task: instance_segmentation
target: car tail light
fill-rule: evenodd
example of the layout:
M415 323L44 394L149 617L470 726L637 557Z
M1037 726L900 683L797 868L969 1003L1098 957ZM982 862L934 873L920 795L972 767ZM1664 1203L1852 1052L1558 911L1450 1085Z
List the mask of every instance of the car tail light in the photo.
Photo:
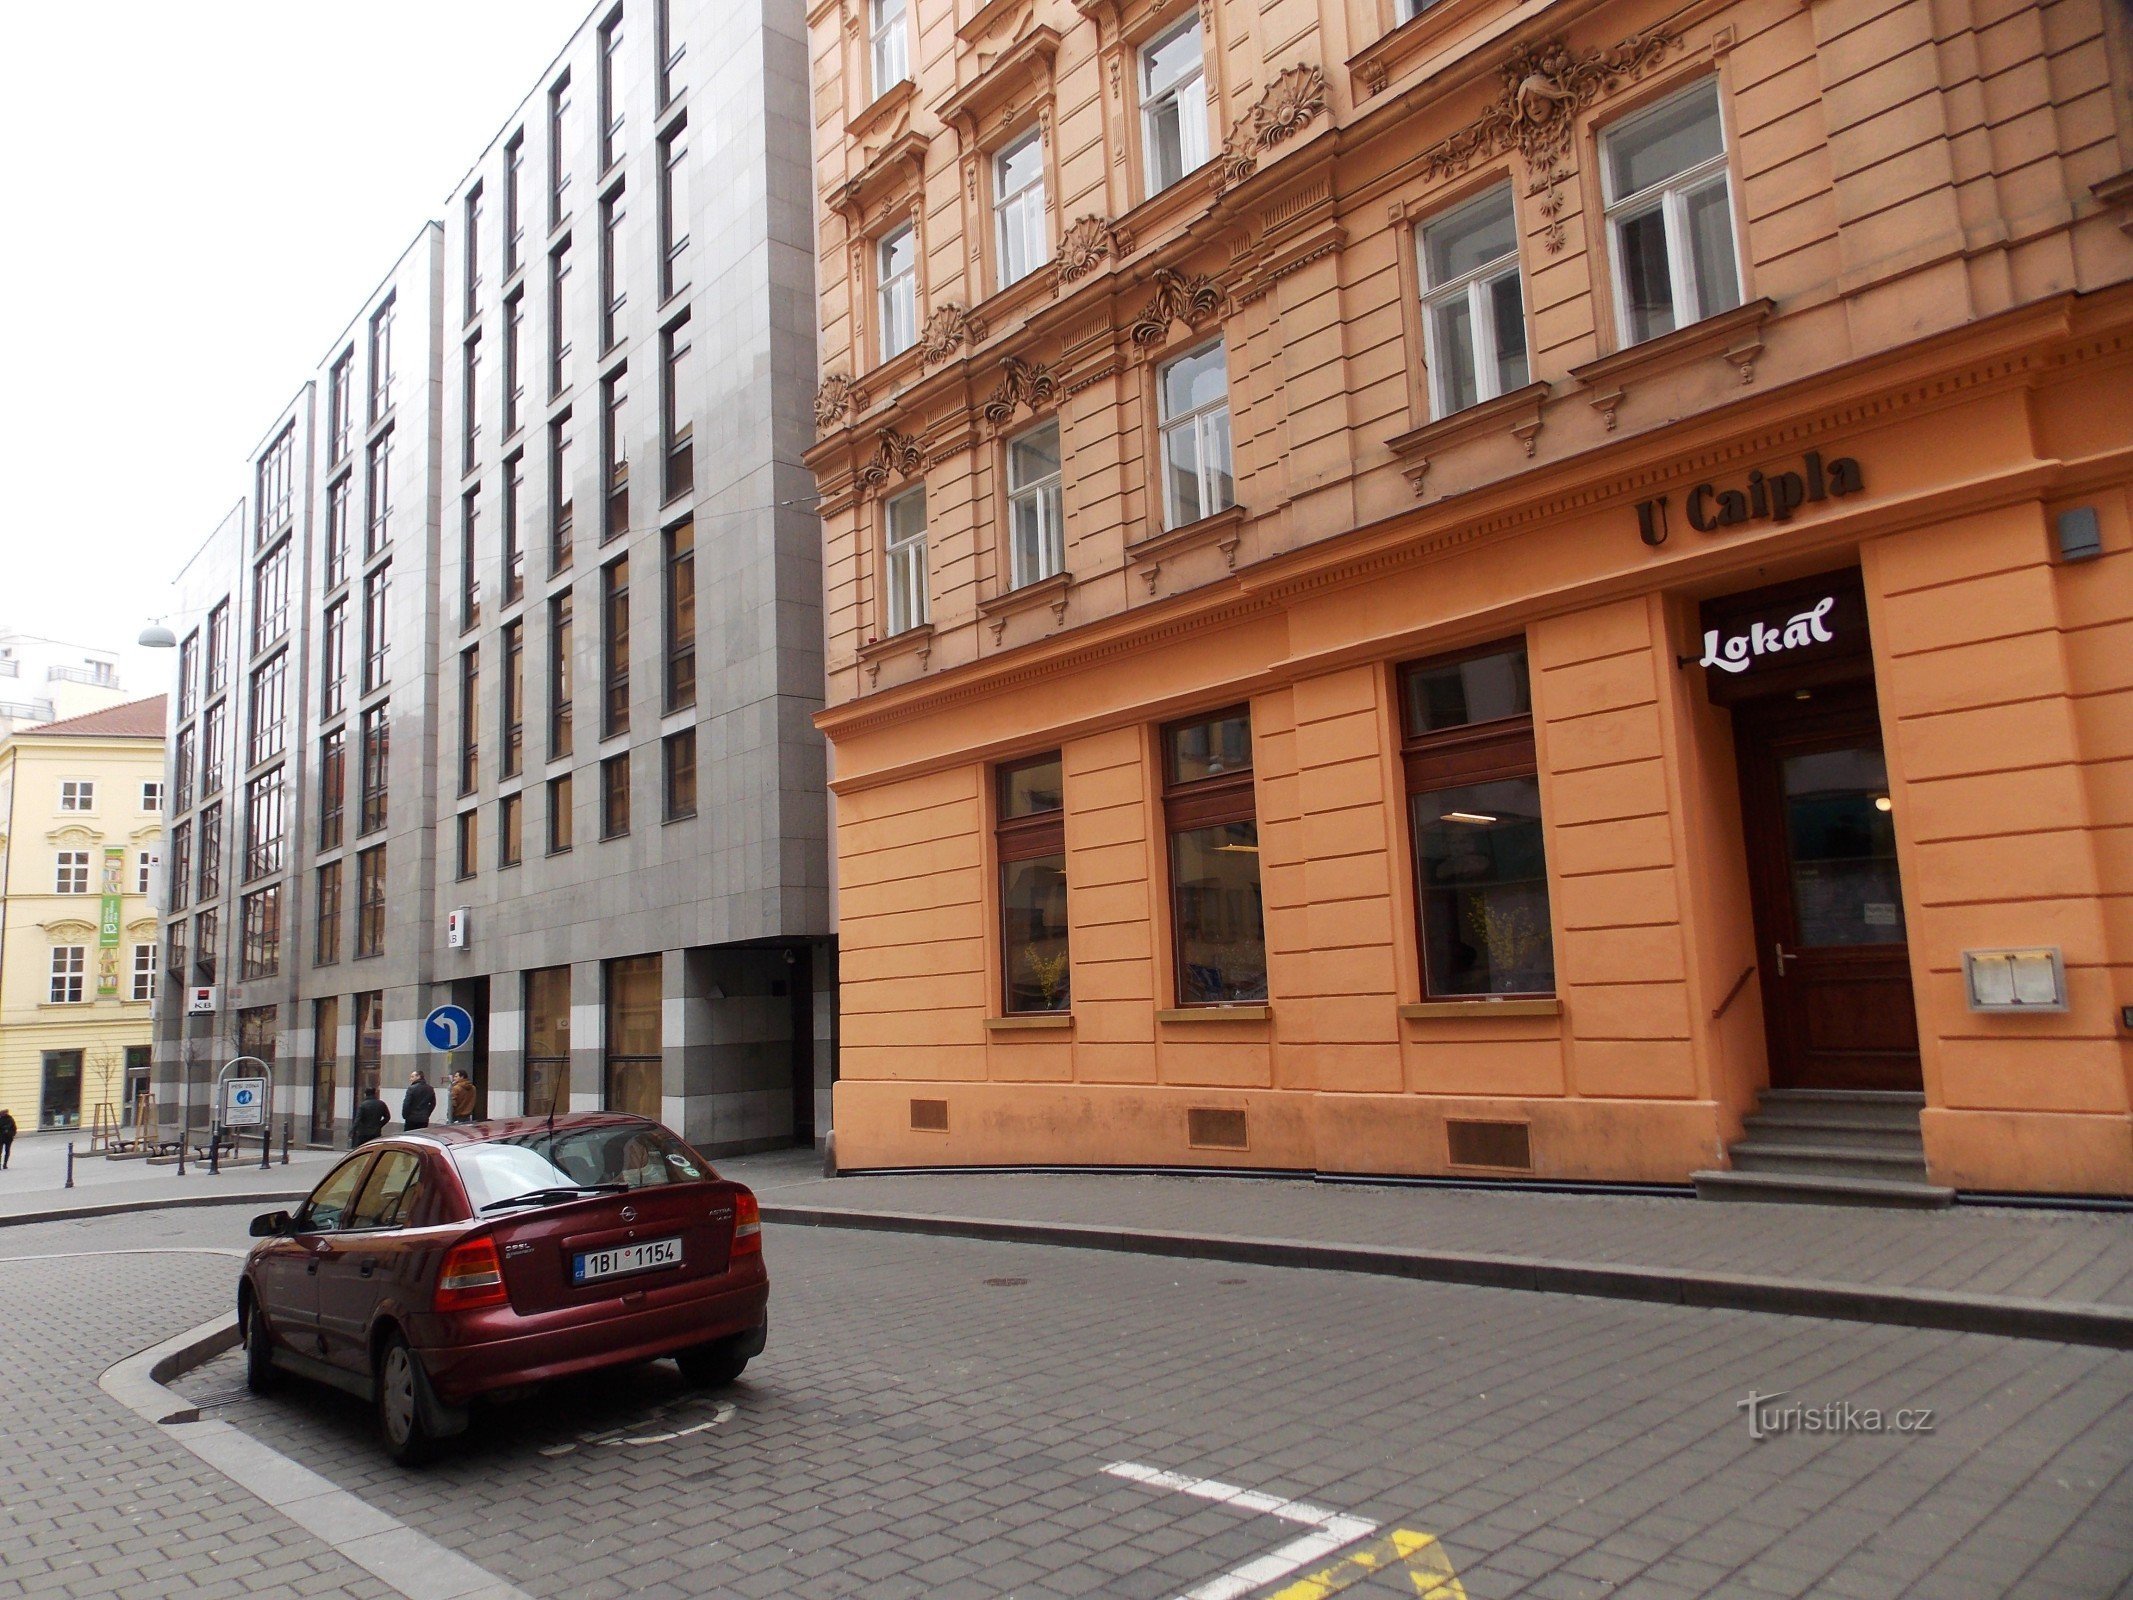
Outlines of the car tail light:
M759 1254L762 1246L759 1204L755 1196L747 1190L738 1190L735 1196L735 1220L731 1255Z
M474 1310L503 1304L508 1301L508 1293L504 1286L499 1255L493 1238L481 1237L462 1242L451 1249L444 1259L433 1301L433 1309L439 1312Z

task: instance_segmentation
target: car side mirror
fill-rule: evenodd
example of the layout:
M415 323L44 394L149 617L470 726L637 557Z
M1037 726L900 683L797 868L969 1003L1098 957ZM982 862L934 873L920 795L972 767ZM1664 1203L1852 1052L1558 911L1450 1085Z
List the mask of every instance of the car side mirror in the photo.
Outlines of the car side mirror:
M249 1227L249 1234L253 1237L274 1237L291 1232L292 1216L287 1210L278 1210L253 1217Z

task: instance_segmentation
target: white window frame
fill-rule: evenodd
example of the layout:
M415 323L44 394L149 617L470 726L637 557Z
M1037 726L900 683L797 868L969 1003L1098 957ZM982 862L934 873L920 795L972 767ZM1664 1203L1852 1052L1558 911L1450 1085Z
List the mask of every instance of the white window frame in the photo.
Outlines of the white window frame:
M927 567L928 540L925 487L920 484L884 501L882 511L884 624L890 637L930 622L930 600ZM899 511L916 507L916 529L898 533Z
M894 86L910 77L909 24L910 0L870 0L870 55L873 97L878 98Z
M1497 398L1502 394L1496 360L1497 334L1494 301L1489 291L1506 274L1518 281L1521 317L1525 315L1522 263L1517 243L1515 196L1508 182L1424 221L1415 230L1418 276L1423 286L1422 310L1432 418L1442 418L1469 407L1452 405L1443 388L1448 365L1441 360L1435 312L1445 304L1463 297L1468 301L1474 347L1472 354L1476 376L1476 404ZM1512 204L1514 226L1513 247L1507 252L1442 285L1431 285L1426 237L1430 230L1500 198ZM1527 341L1528 383L1531 379L1530 334Z
M133 945L131 1000L152 1003L156 996L156 986L158 973L155 944L138 944Z
M1004 289L1050 261L1047 194L1041 128L1033 127L996 151L993 158L995 233L998 256L998 285ZM1010 159L1030 147L1039 152L1033 178L1011 192L1006 186L1006 171ZM1020 257L1015 249L1018 243L1023 247Z
M1031 428L1007 442L1006 457L1008 512L1007 527L1010 552L1010 587L1016 590L1064 571L1062 482L1063 478L1063 449L1058 448L1059 424L1056 417ZM1015 446L1033 435L1047 430L1053 432L1061 466L1046 476L1027 483L1015 481ZM1018 507L1029 504L1036 508L1037 542L1034 571L1025 570L1023 545L1019 535Z
M92 779L63 779L60 784L59 811L71 813L93 813L96 808L96 781Z
M90 852L83 850L61 850L55 853L53 893L67 895L90 893Z
M1225 340L1219 338L1179 354L1156 369L1156 394L1159 417L1159 443L1157 469L1161 478L1166 530L1184 525L1173 497L1170 468L1170 440L1174 435L1188 431L1192 434L1203 509L1191 521L1199 521L1235 505L1233 437L1224 447L1226 473L1230 483L1230 496L1218 502L1210 467L1213 422L1218 415L1227 423L1229 408ZM1210 350L1219 351L1223 359L1224 379L1222 397L1173 416L1164 411L1167 372L1181 363L1204 355Z
M154 868L157 858L155 852L146 849L136 852L136 895L146 896L151 893Z
M1745 301L1745 274L1739 248L1736 197L1730 174L1731 135L1727 125L1725 98L1715 77L1706 77L1610 126L1600 133L1600 161L1614 305L1619 341L1624 348L1643 341L1631 329L1621 228L1656 209L1663 212L1670 286L1673 296L1674 332L1719 313L1704 309L1705 287L1697 279L1690 243L1686 205L1692 192L1710 187L1714 177L1726 195L1727 241L1733 256L1735 307ZM1709 94L1718 124L1720 148L1716 154L1626 197L1613 194L1611 147L1621 134L1693 97Z
M143 780L141 786L141 795L140 808L144 813L161 814L163 809L164 785L161 780Z
M881 236L874 245L877 285L878 334L882 361L890 360L917 343L917 276L918 256L915 224L909 222ZM903 271L891 273L889 263L892 247L907 237L912 245L911 265Z
M86 999L86 946L78 945L53 946L48 989L48 1002L52 1004L80 1004Z
M1138 64L1144 177L1147 197L1163 192L1206 163L1212 155L1207 109L1206 45L1197 11L1190 17L1141 46ZM1199 90L1199 116L1180 115L1180 171L1176 177L1164 180L1156 167L1157 142L1154 133L1157 117L1167 105L1183 100L1196 85ZM1154 57L1163 47L1187 32L1200 36L1199 62L1195 70L1158 90L1151 85Z

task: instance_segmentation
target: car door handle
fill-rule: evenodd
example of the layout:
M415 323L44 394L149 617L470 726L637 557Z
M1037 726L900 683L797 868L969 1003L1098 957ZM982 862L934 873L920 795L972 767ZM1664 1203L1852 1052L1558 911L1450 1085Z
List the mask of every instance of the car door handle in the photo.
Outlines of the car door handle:
M359 1268L359 1276L366 1278L371 1277L376 1270L377 1262L373 1259L364 1261Z

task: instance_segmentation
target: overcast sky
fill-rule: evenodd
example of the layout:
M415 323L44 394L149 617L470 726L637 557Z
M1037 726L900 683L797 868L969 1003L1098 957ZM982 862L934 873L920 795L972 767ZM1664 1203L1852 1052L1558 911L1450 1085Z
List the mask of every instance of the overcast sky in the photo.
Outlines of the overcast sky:
M133 641L149 616L170 610L169 579L244 491L244 458L343 326L591 10L589 0L107 0L8 8L6 85L0 96L0 168L8 237L0 255L0 623L123 651L125 688L142 696L165 690L175 652L139 651Z

